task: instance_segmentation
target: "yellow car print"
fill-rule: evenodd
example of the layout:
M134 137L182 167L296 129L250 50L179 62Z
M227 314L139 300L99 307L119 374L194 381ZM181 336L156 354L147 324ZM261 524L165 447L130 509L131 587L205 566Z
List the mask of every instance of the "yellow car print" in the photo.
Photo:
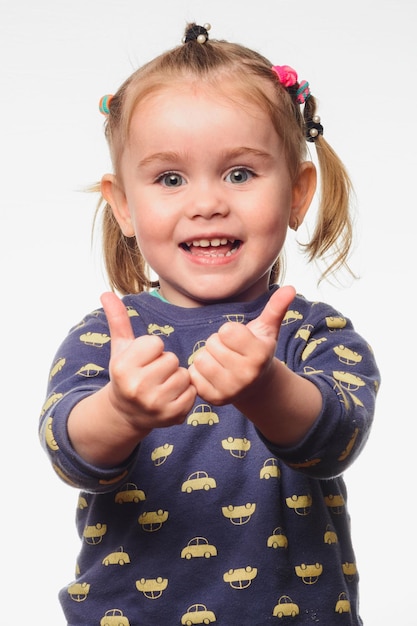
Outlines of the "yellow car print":
M215 614L211 611L207 610L206 606L202 604L194 604L188 608L186 613L182 616L181 621L182 626L193 626L199 624L209 624L216 621Z
M290 497L286 498L286 502L287 506L295 511L299 515L304 516L309 514L312 503L312 497L309 495L295 495L295 494Z
M168 584L168 580L161 577L154 579L147 579L143 578L136 582L136 586L137 590L143 593L146 598L153 599L158 599L162 595L163 591L167 588Z
M151 454L151 459L155 466L159 466L163 464L172 453L174 446L171 444L166 443L161 446L155 448Z
M326 528L326 532L324 534L324 543L328 544L329 545L338 543L338 538L336 532L332 530L331 526L329 524Z
M145 512L140 515L138 521L144 531L150 532L154 532L160 529L165 521L168 519L168 512L161 509L157 511Z
M311 335L311 333L314 327L312 324L305 324L299 328L294 336L296 339L299 338L303 339L307 343Z
M95 545L101 542L103 537L107 531L107 525L105 524L97 523L96 525L86 526L83 532L83 536L86 542L91 545Z
M63 393L52 393L46 400L42 408L41 412L41 416L54 404L60 399L63 397Z
M338 458L339 461L342 461L346 459L350 454L355 444L357 438L359 434L359 428L355 428L355 429L346 447L342 452Z
M80 494L78 498L77 507L81 510L82 510L88 507L88 503L86 498Z
M182 484L181 491L189 493L196 490L203 490L207 491L212 488L216 488L216 482L214 478L209 477L205 471L197 471L190 475L186 481Z
M318 580L323 571L322 565L318 563L312 564L304 564L304 563L298 566L295 566L295 572L297 576L301 578L304 583L310 585L315 584Z
M281 548L288 548L288 540L281 527L276 527L272 534L268 537L267 542L267 547L270 547L274 549Z
M303 315L299 312L295 310L288 310L285 315L282 322L282 325L287 325L296 321L299 320L303 319Z
M189 357L188 360L188 367L192 364L197 353L204 348L206 344L206 340L202 340L197 342L194 346L192 353Z
M349 372L339 371L333 371L332 373L335 380L339 382L342 388L347 391L357 391L361 387L365 386L365 382L359 377Z
M353 562L346 562L342 564L342 570L345 576L349 582L353 581L357 573L357 568L355 563Z
M330 494L324 498L326 504L334 514L341 514L343 510L345 504L345 500L341 494Z
M222 512L225 517L230 520L231 523L235 525L243 525L247 523L250 519L256 509L256 503L247 503L244 505L237 506L229 505L222 508Z
M342 592L339 596L338 600L335 607L335 612L340 613L338 614L346 613L350 613L350 602L345 592Z
M223 575L224 581L229 583L232 588L237 589L244 589L250 586L251 582L257 575L257 569L250 566L248 566L244 568L231 569Z
M215 546L210 544L206 538L202 537L196 537L189 541L187 545L181 552L181 558L189 559L199 557L209 558L213 556L217 556L217 550Z
M100 366L93 363L88 363L82 367L75 373L86 378L92 378L98 376L100 372L104 370L104 368Z
M90 589L90 584L85 582L81 583L75 583L68 587L68 593L73 601L80 602L84 601L87 597Z
M102 563L103 565L108 566L112 564L121 565L121 566L130 563L130 558L127 553L123 551L123 547L120 547L118 550L109 554L103 558Z
M341 329L345 327L347 322L345 318L339 316L335 317L336 316L330 316L325 318L326 325L329 330L332 330Z
M116 493L115 498L115 502L120 504L124 503L131 502L137 503L146 499L145 495L143 491L138 489L134 483L126 483L121 490Z
M203 424L207 424L211 426L219 421L218 415L213 411L209 404L200 404L195 407L193 412L189 415L187 419L187 423L193 426L197 426Z
M287 616L294 617L299 614L299 608L297 604L293 603L292 599L288 596L284 595L279 598L279 599L273 610L273 616L280 618Z
M60 449L54 437L54 435L52 429L53 418L49 417L46 421L44 426L45 440L48 446L52 451L56 451Z
M111 340L110 336L104 333L99 333L90 331L81 335L80 336L80 341L87 345L93 346L99 348L100 348Z
M362 361L362 356L358 353L348 348L343 345L340 345L332 349L338 357L340 362L344 364L350 365L354 365Z
M123 615L123 612L119 609L109 609L100 621L100 626L130 626L130 623L127 617Z
M147 328L148 335L149 334L156 335L163 335L168 337L168 336L174 332L174 327L171 326L166 324L167 325L162 326L155 324L149 324Z
M49 380L50 380L60 371L61 371L64 366L66 362L66 358L58 358L53 365L50 371L50 375Z
M268 480L272 477L279 478L280 476L280 470L277 458L271 457L264 462L263 466L260 471L260 478Z
M223 449L228 450L233 457L238 458L245 458L251 446L251 442L246 438L235 438L230 436L226 439L222 440L222 445Z

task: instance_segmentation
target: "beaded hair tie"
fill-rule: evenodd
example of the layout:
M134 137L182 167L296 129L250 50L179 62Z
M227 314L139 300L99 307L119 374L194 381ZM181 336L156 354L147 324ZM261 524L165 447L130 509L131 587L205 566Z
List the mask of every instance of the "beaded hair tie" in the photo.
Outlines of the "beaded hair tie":
M191 41L196 41L201 44L204 44L209 38L208 32L211 28L211 24L207 23L202 26L193 23L188 25L186 32L181 42L185 44Z

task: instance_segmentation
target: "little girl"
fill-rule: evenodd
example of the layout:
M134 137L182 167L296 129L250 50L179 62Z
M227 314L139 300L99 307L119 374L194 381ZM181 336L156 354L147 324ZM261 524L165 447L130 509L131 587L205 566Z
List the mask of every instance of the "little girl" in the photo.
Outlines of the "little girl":
M222 626L265 626L289 617L292 624L359 625L357 568L351 542L343 472L358 457L369 435L380 376L370 348L345 316L324 303L307 301L290 287L279 287L280 257L288 227L296 230L303 221L316 189L316 167L306 159L306 140L316 144L322 184L317 225L307 249L310 259L327 258L327 273L345 265L352 237L349 210L350 181L342 164L325 139L309 87L288 65L275 66L256 52L239 45L209 39L209 26L190 24L181 45L161 55L134 73L114 95L101 100L114 171L102 177L104 255L112 291L101 296L103 308L93 311L71 330L59 349L50 372L48 394L41 413L40 436L56 472L67 483L81 490L76 518L81 545L74 578L59 596L69 626L167 626L217 623Z

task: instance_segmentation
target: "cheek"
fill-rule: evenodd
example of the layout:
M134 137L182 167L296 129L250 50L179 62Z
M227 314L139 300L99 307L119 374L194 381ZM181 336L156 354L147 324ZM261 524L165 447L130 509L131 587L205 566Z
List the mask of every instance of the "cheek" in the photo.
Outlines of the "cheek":
M291 194L287 193L280 193L278 201L276 194L272 201L259 210L253 222L253 229L252 234L256 233L260 243L264 246L265 252L269 256L273 257L279 254L285 242L288 230L288 225L291 212Z
M267 236L270 235L272 236L282 232L285 237L291 212L291 194L285 193L287 194L281 194L278 199L275 195L269 202L265 203L263 207L261 207L254 219L254 228Z
M137 211L133 221L136 240L140 250L147 263L153 267L159 258L166 258L167 247L172 243L172 229L168 220L159 213L151 210L147 210L146 206L142 206L140 213Z

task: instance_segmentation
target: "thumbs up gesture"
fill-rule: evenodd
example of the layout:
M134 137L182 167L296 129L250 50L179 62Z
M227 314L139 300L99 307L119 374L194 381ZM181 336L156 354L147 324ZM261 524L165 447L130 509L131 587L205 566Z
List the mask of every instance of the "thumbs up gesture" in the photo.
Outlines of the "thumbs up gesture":
M214 405L234 404L248 419L252 421L269 441L282 446L292 446L303 438L314 423L321 411L322 401L321 393L316 385L291 370L275 357L276 345L281 324L287 309L296 294L294 288L289 286L278 289L271 297L260 316L246 325L235 323L226 323L213 335L208 339L205 347L197 353L189 370L191 380L199 395Z
M195 399L196 392L187 369L179 366L179 361L175 354L164 351L164 343L159 337L146 335L135 338L127 311L121 300L113 293L106 293L100 298L108 321L111 338L111 355L109 367L110 383L108 396L113 409L139 428L144 430L181 423L191 409Z
M230 322L225 324L207 340L206 346L196 354L192 365L187 369L179 366L177 355L164 351L164 343L159 337L146 335L135 338L127 311L121 300L113 293L104 293L101 300L109 324L111 339L111 351L109 367L110 382L98 391L80 401L72 410L68 422L68 431L74 448L89 462L105 466L117 464L125 460L137 445L152 429L182 423L192 408L197 394L213 405L233 404L257 426L269 440L289 446L303 437L321 410L321 394L314 384L293 372L275 358L276 345L282 320L296 292L292 287L282 287L273 294L260 316L246 325Z
M278 336L282 320L290 303L296 294L293 287L287 286L279 289L273 294L259 317L245 325L234 322L228 322L221 327L218 332L209 337L204 348L198 353L189 369L191 380L199 395L207 401L215 405L240 402L249 393L262 392L262 384L267 382L274 359Z

